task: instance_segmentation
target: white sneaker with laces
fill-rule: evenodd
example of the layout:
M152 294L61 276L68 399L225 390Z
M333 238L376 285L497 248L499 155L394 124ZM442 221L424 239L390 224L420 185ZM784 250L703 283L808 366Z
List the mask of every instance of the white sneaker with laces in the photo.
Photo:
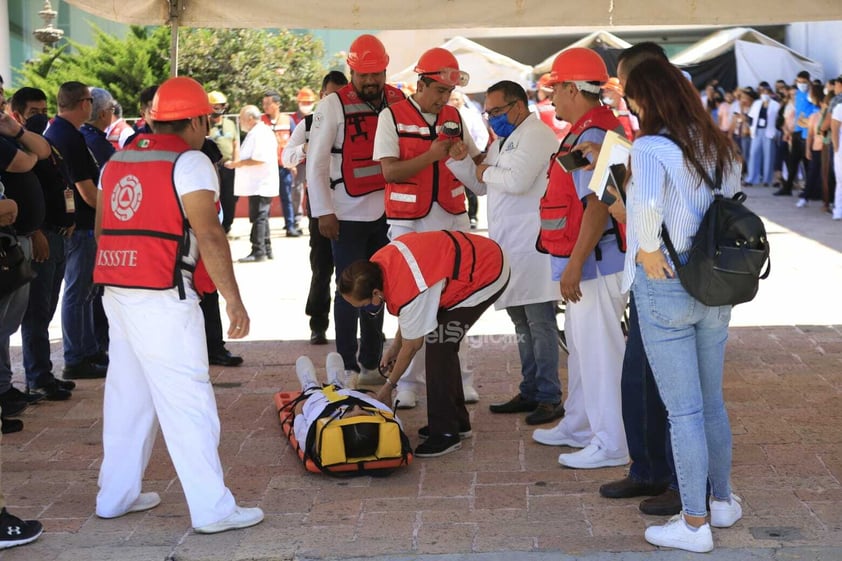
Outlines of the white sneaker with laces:
M194 528L195 532L203 534L210 534L222 532L234 529L246 528L260 523L264 518L264 512L259 508L247 508L236 506L234 513L222 520L212 524Z
M416 394L413 390L404 389L402 390L398 390L396 397L397 407L399 409L410 409L416 407L417 401Z
M380 386L385 382L385 378L381 376L378 369L368 369L364 367L361 367L361 372L356 382L360 385L373 385Z
M717 500L711 495L709 503L711 515L710 516L710 525L714 527L723 528L727 528L732 526L742 517L741 498L732 493L728 501Z
M570 436L564 431L561 422L554 427L549 429L537 429L533 431L532 436L533 440L541 444L551 446L566 446L576 448L584 448L587 443L580 443Z
M466 403L477 403L479 400L479 395L476 389L471 385L463 385L463 390L464 398Z
M626 465L629 461L628 456L616 457L609 456L607 452L596 444L590 444L578 452L561 454L558 460L560 464L570 468L579 469L593 469Z
M690 527L685 521L682 513L671 518L666 524L649 526L645 531L645 540L653 545L678 549L699 553L711 552L714 547L710 525L706 523L696 529Z
M138 497L125 512L112 516L104 516L98 513L97 516L101 518L108 519L117 518L125 515L131 513L146 511L158 506L161 502L160 496L155 492L148 492L144 493L140 493Z
M798 208L802 208L807 206L808 202L807 199L803 198L799 198L798 202L796 203L796 207Z
M306 356L300 356L296 361L296 374L301 386L302 391L303 391L311 387L320 387L316 375L315 368L310 358Z
M340 354L335 352L329 352L326 358L325 367L328 385L329 384L342 386L341 382L345 375L344 362Z

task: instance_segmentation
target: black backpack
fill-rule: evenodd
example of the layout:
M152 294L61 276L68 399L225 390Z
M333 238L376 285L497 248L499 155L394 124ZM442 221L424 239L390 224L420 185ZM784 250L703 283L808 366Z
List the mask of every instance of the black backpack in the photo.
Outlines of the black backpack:
M673 262L682 285L690 295L707 306L735 305L752 300L758 291L759 281L768 277L770 270L769 246L764 224L760 218L743 204L747 197L741 191L729 199L724 197L721 190L722 172L717 170L715 183L700 165L697 170L714 192L714 199L703 217L691 247L687 263L681 265L665 225L662 226L662 237ZM765 272L761 271L767 263Z

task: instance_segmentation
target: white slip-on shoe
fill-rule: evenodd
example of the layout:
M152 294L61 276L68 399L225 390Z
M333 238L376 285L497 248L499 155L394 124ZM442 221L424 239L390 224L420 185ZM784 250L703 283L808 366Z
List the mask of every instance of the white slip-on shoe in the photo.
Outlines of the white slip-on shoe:
M533 440L541 444L551 446L566 446L576 448L584 448L587 444L578 442L564 431L561 422L554 427L549 429L537 429L533 431L532 436Z
M671 518L666 524L649 526L645 531L645 540L651 544L661 547L666 547L699 553L711 552L714 547L710 525L706 523L696 529L691 528L685 521L682 513Z
M112 516L104 516L100 514L96 514L99 518L110 519L117 518L130 513L146 511L158 506L161 502L160 496L155 492L148 492L144 493L140 493L138 497L125 512Z
M340 354L336 352L329 352L326 358L325 365L327 383L329 384L342 386L341 382L345 376L344 362Z
M561 465L571 468L578 469L594 469L606 467L612 467L626 465L629 461L628 456L618 457L612 457L607 454L605 450L595 444L590 444L583 449L577 452L564 454L560 455L558 460Z
M469 404L476 403L479 401L479 395L476 389L471 385L463 385L463 391L465 402Z
M416 393L414 391L406 389L398 390L396 397L397 409L410 409L415 407L417 403Z
M315 367L310 358L306 356L299 356L295 363L296 374L301 386L301 390L304 391L312 387L320 387L316 375Z
M264 518L264 512L259 508L248 508L237 506L232 514L220 521L200 527L193 528L195 532L203 534L209 534L218 533L230 530L246 528L260 523Z
M732 493L727 501L718 500L711 496L709 501L710 511L710 525L719 528L727 528L732 526L742 517L741 498Z
M380 386L385 382L385 378L380 375L379 369L369 369L361 366L361 372L358 377L357 382L360 385Z

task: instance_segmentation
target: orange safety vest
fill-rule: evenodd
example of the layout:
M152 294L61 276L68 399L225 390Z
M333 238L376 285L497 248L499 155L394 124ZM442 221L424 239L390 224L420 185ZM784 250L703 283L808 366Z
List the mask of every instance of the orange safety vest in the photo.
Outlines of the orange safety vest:
M442 280L447 280L438 306L442 309L454 308L473 294L494 283L503 273L503 252L497 243L485 237L462 232L441 230L429 232L411 232L403 235L378 251L371 257L371 261L380 265L383 273L383 290L388 311L393 315L398 315L401 309L430 287Z
M418 174L399 183L386 184L385 212L388 219L418 219L428 215L435 201L448 213L458 215L466 212L466 203L465 188L455 177L442 160L424 168ZM405 100L389 107L394 119L399 142L400 160L409 160L428 151L433 141L437 139L445 122L455 122L459 124L460 138L464 139L464 127L457 109L448 105L444 106L437 116L436 125L430 126L416 106L409 100Z
M102 232L99 238L93 278L96 284L121 287L162 290L178 287L180 296L185 297L182 270L194 270L182 260L189 252L189 225L181 207L173 180L173 172L177 159L191 147L178 135L143 135L137 136L123 151L116 152L103 168L101 177L103 208L102 217Z
M565 172L558 162L556 158L569 152L577 144L582 133L588 129L613 130L619 134L625 134L622 125L613 114L612 110L605 106L597 106L589 111L572 126L571 130L561 143L559 151L551 157L548 174L548 186L540 202L541 229L536 244L538 251L560 257L570 257L578 237L584 213L584 204L577 192L571 173ZM614 227L610 230L617 234L621 250L625 250L625 226L614 221ZM597 260L601 257L597 246Z
M344 141L341 149L332 148L332 153L342 154L341 177L331 179L331 189L340 184L344 184L346 192L353 197L360 197L385 188L385 182L379 162L373 160L374 139L378 120L378 110L367 102L361 99L352 84L348 84L336 92L339 97L344 115ZM385 102L389 105L405 99L405 95L398 89L387 84L384 89Z
M108 134L106 138L112 145L116 150L120 150L119 140L121 135L123 131L127 129L131 129L131 127L126 121L121 119L122 120L117 121L114 126L110 129Z

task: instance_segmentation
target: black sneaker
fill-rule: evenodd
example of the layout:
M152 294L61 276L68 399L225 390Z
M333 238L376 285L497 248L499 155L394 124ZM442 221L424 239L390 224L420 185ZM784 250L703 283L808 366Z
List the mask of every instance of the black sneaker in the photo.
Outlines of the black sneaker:
M469 425L468 427L460 427L459 436L462 440L472 437L472 431ZM425 425L418 430L418 435L421 439L425 439L429 438L429 426Z
M13 386L8 390L0 395L0 408L4 417L12 417L16 416L25 410L29 403L34 402L29 399L28 396ZM38 399L30 398L36 401Z
M444 455L460 449L462 445L461 440L458 435L443 434L439 435L432 435L415 449L415 456L422 458L425 457L436 457Z
M2 421L2 434L9 434L19 432L23 430L23 424L22 420L3 417L0 421Z
M92 362L87 359L76 365L65 365L62 372L63 378L71 380L80 379L92 379L105 378L107 371L107 366Z
M488 409L493 413L509 413L532 412L539 406L538 402L526 399L522 395L518 394L508 401L503 403L491 404Z
M35 384L29 388L29 395L40 395L50 401L63 401L69 399L72 395L71 391L64 388L52 374L49 373L38 376ZM72 384L74 388L76 383L70 382L65 382L65 384Z
M11 514L4 507L0 512L0 549L4 549L26 544L33 542L40 536L43 531L43 527L41 523L36 520L31 520L25 521Z

